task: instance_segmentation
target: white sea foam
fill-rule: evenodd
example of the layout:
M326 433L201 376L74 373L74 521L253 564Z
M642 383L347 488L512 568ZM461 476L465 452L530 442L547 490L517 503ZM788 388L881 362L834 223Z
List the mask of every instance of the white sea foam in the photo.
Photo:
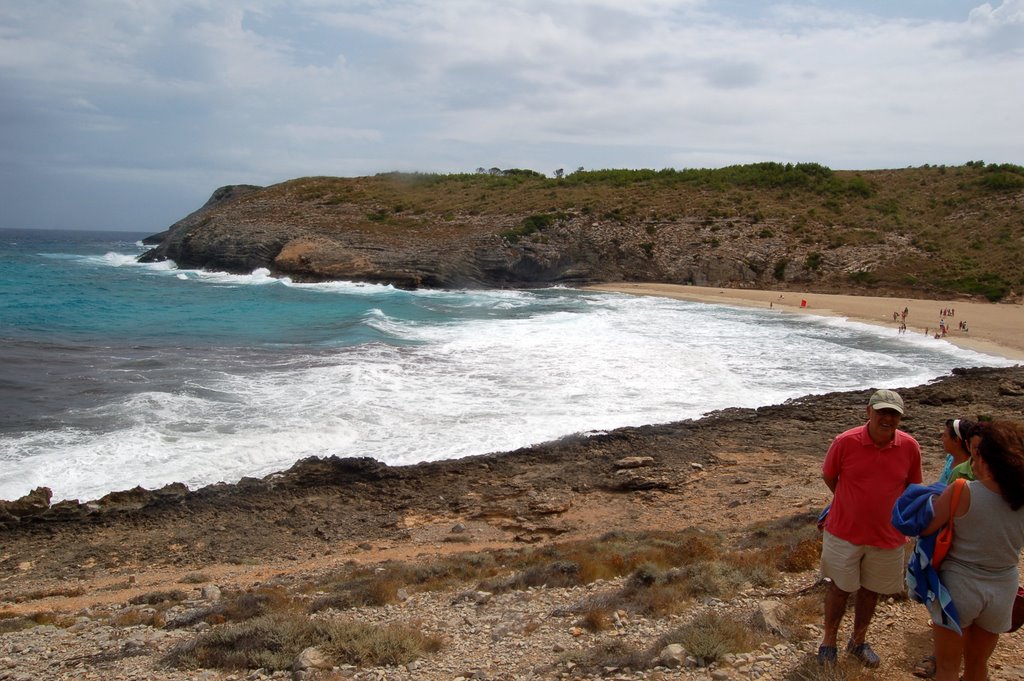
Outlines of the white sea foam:
M93 421L118 424L105 431L69 428L12 435L4 440L0 457L5 473L0 485L0 498L13 499L42 484L52 487L56 498L95 499L109 491L141 485L150 489L178 480L192 487L268 474L309 455L369 456L393 465L509 450L577 433L691 418L726 407L755 407L805 395L845 389L915 386L959 366L1013 364L939 341L845 320L610 294L510 291L400 291L384 286L345 283L299 284L270 278L265 271L243 276L201 272L139 265L198 284L308 287L341 297L375 300L358 321L392 340L291 355L274 367L197 370L175 391L133 393L92 409ZM459 310L472 314L428 322L392 317L385 312L395 300L415 300L422 309ZM119 267L132 264L112 257L108 265Z
M296 360L291 369L233 375L216 375L179 393L142 393L103 409L116 410L124 428L103 434L80 432L36 433L13 445L18 470L0 486L0 497L8 498L42 483L53 487L56 498L95 498L111 490L134 486L156 487L177 480L195 486L280 470L307 455L370 456L394 465L513 449L579 432L692 418L719 408L775 403L804 394L876 384L897 387L919 383L936 375L936 367L915 367L913 358L896 358L874 346L879 342L902 342L884 330L860 324L852 335L849 322L808 317L767 328L756 322L775 321L760 313L650 299L610 298L594 300L594 313L554 312L541 318L476 320L460 324L418 325L387 318L379 309L367 314L372 323L417 344L406 348L374 344L345 349L314 362ZM997 360L933 340L929 351L949 354L940 364L1000 364ZM516 296L482 294L492 306L506 303Z

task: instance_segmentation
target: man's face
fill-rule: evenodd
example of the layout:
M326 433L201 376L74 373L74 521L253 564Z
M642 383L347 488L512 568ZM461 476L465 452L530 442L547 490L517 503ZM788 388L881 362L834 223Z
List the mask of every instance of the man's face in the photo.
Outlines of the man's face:
M901 421L902 415L897 411L893 409L881 409L877 410L869 406L867 410L869 422L868 423L869 435L876 444L884 444L890 442L894 437L896 431Z

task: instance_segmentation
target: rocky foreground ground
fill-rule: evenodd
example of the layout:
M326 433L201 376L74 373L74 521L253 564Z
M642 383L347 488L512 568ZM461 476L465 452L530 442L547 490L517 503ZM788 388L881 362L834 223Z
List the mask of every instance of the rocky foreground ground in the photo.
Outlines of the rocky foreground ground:
M785 636L768 636L710 665L679 649L656 650L658 662L635 670L611 653L622 648L653 649L665 634L709 612L737 622L771 621L777 603L804 609L819 600L813 568L784 572L769 584L744 584L726 598L696 597L661 617L614 605L588 621L588 604L613 602L635 576L598 579L588 583L500 590L473 581L428 591L401 584L393 603L345 609L344 616L368 624L400 623L435 639L440 646L401 666L334 666L304 659L294 671L170 669L163 662L172 647L220 624L207 618L179 627L196 612L208 612L227 594L274 588L283 593L337 570L403 564L429 567L457 554L506 557L527 546L556 552L559 545L645 530L694 531L738 547L768 524L803 533L829 496L820 479L820 463L832 435L861 422L869 390L809 397L755 410L735 409L713 413L700 420L618 430L591 438L575 438L507 453L393 469L366 459L307 460L280 474L189 492L176 485L155 493L136 490L89 503L49 505L44 492L0 511L0 679L470 679L537 679L558 678L671 679L808 678L807 659L820 633L815 612L790 622ZM946 417L1023 418L1024 368L962 370L930 384L901 391L909 408L903 427L922 442L927 478L941 465L940 428ZM892 598L882 605L870 638L884 660L872 677L905 678L930 645L923 606ZM993 660L992 679L1024 679L1024 634L1004 636ZM837 672L850 678L863 672L844 664ZM592 664L599 650L606 651L608 664ZM170 604L157 605L155 594L170 594Z

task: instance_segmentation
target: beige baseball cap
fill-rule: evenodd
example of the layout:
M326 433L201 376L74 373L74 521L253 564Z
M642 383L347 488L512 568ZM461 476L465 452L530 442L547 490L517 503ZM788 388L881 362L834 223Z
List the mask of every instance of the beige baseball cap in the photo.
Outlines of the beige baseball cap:
M899 394L891 390L883 389L875 392L871 397L869 401L869 406L876 410L887 409L892 409L898 412L902 415L905 409L903 401Z

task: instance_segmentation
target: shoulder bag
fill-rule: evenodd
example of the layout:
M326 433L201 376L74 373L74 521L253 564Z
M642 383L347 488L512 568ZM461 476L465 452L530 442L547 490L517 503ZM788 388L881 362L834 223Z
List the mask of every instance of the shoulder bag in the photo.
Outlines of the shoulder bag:
M958 479L952 483L953 489L948 521L938 533L931 562L934 569L938 570L941 564L949 550L953 540L953 534L954 518L955 512L958 507L961 493L966 482L964 479Z

